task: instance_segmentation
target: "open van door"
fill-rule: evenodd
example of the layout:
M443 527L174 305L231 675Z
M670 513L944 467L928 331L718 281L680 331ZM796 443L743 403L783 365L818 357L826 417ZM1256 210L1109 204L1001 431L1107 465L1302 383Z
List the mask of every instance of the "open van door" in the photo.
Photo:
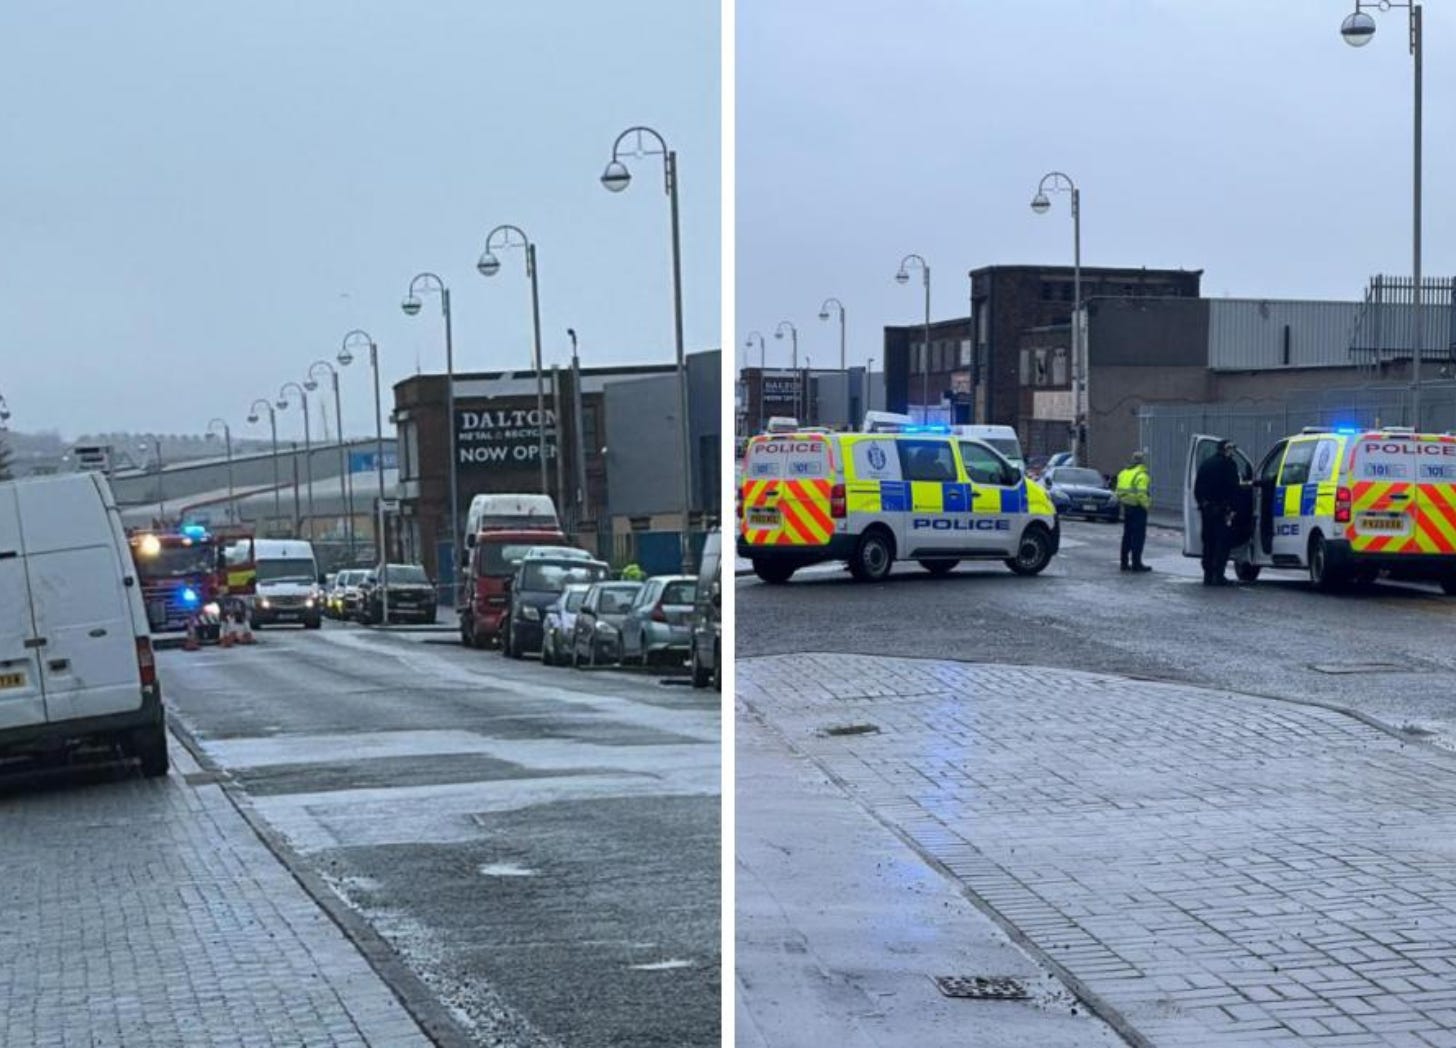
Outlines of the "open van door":
M36 634L14 485L0 485L0 730L45 723L46 715L39 646L35 642Z
M1201 517L1194 494L1194 486L1197 472L1204 462L1217 453L1218 445L1223 438L1196 433L1191 439L1186 464L1182 502L1183 522L1183 555L1190 557L1202 557Z

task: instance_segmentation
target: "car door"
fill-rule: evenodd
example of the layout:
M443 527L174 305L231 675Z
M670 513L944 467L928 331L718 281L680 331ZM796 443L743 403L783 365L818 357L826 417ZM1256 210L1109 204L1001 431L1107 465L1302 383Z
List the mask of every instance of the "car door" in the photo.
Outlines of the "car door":
M39 649L34 642L38 635L35 625L15 489L14 485L0 485L0 730L45 723L46 715Z
M951 442L945 438L903 439L895 441L909 514L900 516L901 535L897 535L897 547L910 557L933 557L951 553L963 545L966 536L964 515L969 511L969 489L961 481Z
M573 636L573 649L580 652L584 646L587 656L591 651L592 639L595 633L596 619L596 603L599 599L600 589L594 585L588 592L576 615Z
M1308 527L1314 515L1317 486L1310 482L1310 472L1317 444L1314 440L1292 440L1285 449L1276 484L1269 502L1268 518L1272 521L1272 542L1270 551L1276 562L1288 557L1303 564L1309 539ZM1256 499L1264 496L1263 473Z
M959 455L971 487L970 498L974 530L971 534L971 543L976 550L1012 555L1028 516L1028 500L1025 488L1025 480L1020 471L987 445L979 441L966 440L959 443Z
M1215 454L1223 438L1204 434L1196 434L1191 437L1188 456L1185 462L1185 472L1182 504L1183 530L1183 554L1192 557L1202 557L1202 538L1201 517L1194 495L1194 490L1197 472L1204 462ZM1254 475L1252 463L1242 451L1235 449L1234 454L1241 478L1248 483ZM1253 525L1257 532L1258 508L1255 504L1251 512ZM1241 545L1236 533L1235 540Z
M624 656L635 656L640 654L639 640L645 618L649 615L662 585L659 581L649 579L638 592L627 614L621 636L622 651Z

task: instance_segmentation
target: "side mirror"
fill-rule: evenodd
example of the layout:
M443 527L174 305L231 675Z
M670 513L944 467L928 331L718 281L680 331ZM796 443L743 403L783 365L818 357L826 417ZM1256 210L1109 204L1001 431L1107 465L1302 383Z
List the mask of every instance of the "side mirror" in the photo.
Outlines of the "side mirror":
M1005 480L1004 481L1005 486L1016 486L1020 484L1023 478L1023 474L1021 470L1015 467L1008 467L1004 473Z

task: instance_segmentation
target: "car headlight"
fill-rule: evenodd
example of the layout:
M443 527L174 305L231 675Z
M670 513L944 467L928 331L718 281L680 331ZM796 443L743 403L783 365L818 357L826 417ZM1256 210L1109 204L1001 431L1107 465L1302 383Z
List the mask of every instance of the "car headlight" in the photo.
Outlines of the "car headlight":
M306 608L313 608L315 604L315 599L311 597L306 598L304 603Z
M522 617L527 620L532 621L536 621L540 619L540 610L532 605L527 605L522 608Z
M271 607L269 600L266 598L260 598L259 602L259 606L265 609Z

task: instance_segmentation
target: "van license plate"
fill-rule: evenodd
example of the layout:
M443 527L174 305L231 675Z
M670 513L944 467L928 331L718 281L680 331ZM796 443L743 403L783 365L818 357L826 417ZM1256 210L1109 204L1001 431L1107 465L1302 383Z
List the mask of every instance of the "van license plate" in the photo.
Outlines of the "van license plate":
M0 689L8 689L21 688L25 687L26 681L26 676L22 673L0 673Z
M1397 532L1405 530L1405 518L1401 516L1384 516L1364 515L1360 518L1359 526L1362 530L1373 531L1388 531Z
M775 528L779 527L779 515L776 509L750 509L748 516L749 524L756 527Z

